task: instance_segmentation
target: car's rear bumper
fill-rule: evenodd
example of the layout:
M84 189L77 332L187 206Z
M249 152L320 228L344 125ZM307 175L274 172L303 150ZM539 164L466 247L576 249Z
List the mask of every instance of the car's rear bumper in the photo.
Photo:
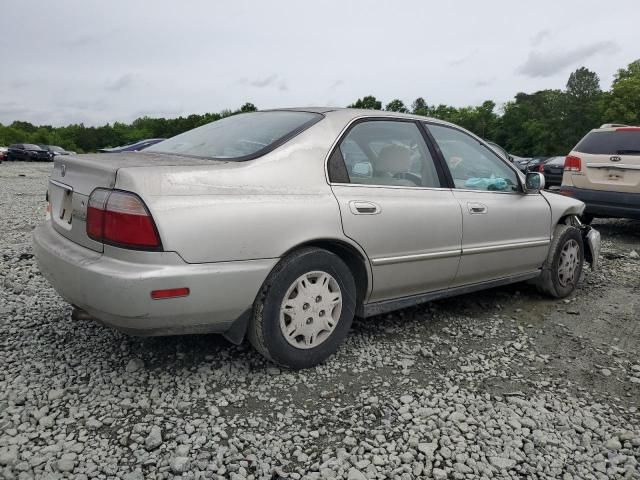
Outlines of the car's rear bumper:
M604 217L614 217L640 219L640 193L633 193L604 191L588 189L583 189L570 186L561 186L560 191L561 194L583 201L586 205L585 214Z
M70 241L59 234L47 222L35 230L33 237L34 250L41 272L64 299L84 310L103 323L128 333L139 335L167 335L189 333L228 332L236 320L246 317L263 282L278 259L270 259L199 264L186 264L176 252L123 252L127 255L138 255L138 261L131 261L92 251ZM185 297L157 300L151 299L151 290L189 287L190 293Z

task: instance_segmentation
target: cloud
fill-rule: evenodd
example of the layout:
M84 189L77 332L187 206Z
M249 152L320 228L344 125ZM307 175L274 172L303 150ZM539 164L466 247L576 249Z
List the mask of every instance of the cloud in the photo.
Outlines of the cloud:
M28 116L33 115L36 111L20 103L15 102L11 101L0 101L0 118L13 118L13 120L25 120Z
M474 84L475 87L485 87L490 85L495 81L495 77L491 77L493 78L481 79L477 80Z
M30 81L22 79L17 79L9 82L9 87L12 89L20 89L28 86L32 83Z
M344 81L340 79L338 79L330 85L328 89L331 90L335 89L343 85L344 83Z
M129 73L124 75L123 75L114 81L110 83L105 86L105 90L115 92L125 89L131 85L134 79L133 74Z
M108 108L109 104L103 99L80 99L71 101L63 100L58 100L54 101L54 105L59 109L65 110L88 111L104 111Z
M586 46L564 51L551 51L547 52L535 51L530 52L526 62L517 69L517 73L533 78L538 77L549 77L564 70L569 67L596 55L616 52L620 49L616 43L609 41L601 41Z
M288 91L288 87L285 78L280 78L276 73L267 77L260 79L255 79L251 80L244 77L239 80L237 84L251 86L257 88L264 88L271 87L276 88L281 91Z
M115 37L124 31L120 28L112 28L99 34L93 33L86 33L74 34L72 33L70 38L61 40L61 45L70 48L82 48L93 47Z
M533 36L531 40L531 44L534 46L538 46L541 42L550 36L552 32L548 29L543 29Z
M474 50L468 54L453 60L449 62L450 67L451 66L458 66L462 65L466 63L479 53L477 49Z

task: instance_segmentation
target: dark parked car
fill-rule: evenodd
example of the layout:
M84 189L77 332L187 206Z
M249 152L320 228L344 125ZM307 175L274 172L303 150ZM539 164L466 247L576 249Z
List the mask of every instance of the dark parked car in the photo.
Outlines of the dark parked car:
M157 138L153 139L147 139L136 142L128 145L110 148L99 149L98 151L102 153L115 153L128 152L139 151L156 144L164 140L164 138Z
M14 144L9 147L7 154L7 160L12 161L53 161L53 155L48 151L34 144Z
M521 157L513 155L512 154L513 163L520 171L524 173L526 172L526 168L528 164L532 159L531 157Z
M548 158L545 162L540 164L537 170L545 176L545 187L556 186L560 186L562 183L562 179L564 171L565 156L556 156Z
M540 170L539 171L540 164L542 164L551 157L545 156L541 157L534 157L528 162L526 166L525 173L532 172L539 172Z
M50 152L53 156L60 155L68 155L75 154L75 152L65 150L65 149L59 146L51 145L38 144L38 146Z

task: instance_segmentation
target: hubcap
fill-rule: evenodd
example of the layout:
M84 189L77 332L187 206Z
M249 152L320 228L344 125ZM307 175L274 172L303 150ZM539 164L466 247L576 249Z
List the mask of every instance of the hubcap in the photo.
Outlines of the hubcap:
M340 318L342 307L341 291L337 282L332 276L325 272L314 271L303 274L290 286L285 295L280 310L280 326L282 334L289 344L297 348L304 349L314 348L325 341L331 334L335 328Z
M580 248L578 244L575 240L572 239L567 241L563 247L560 255L558 267L558 278L559 282L563 287L571 284L575 284L576 278L575 278L579 265L579 258Z

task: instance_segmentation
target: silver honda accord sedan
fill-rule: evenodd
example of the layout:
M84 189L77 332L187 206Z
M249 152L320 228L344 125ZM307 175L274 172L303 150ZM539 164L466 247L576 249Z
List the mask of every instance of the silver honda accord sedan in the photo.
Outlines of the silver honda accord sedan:
M335 352L347 334L354 316L367 317L441 298L525 280L533 281L542 292L559 299L572 293L581 275L584 259L596 268L600 244L599 232L581 223L583 202L544 191L544 178L536 172L524 176L478 137L452 124L420 116L354 109L304 108L255 112L228 117L173 137L141 152L56 158L48 186L48 219L34 232L34 246L40 269L61 296L87 315L122 331L143 336L217 332L237 344L247 337L256 349L271 361L294 369L317 365Z

